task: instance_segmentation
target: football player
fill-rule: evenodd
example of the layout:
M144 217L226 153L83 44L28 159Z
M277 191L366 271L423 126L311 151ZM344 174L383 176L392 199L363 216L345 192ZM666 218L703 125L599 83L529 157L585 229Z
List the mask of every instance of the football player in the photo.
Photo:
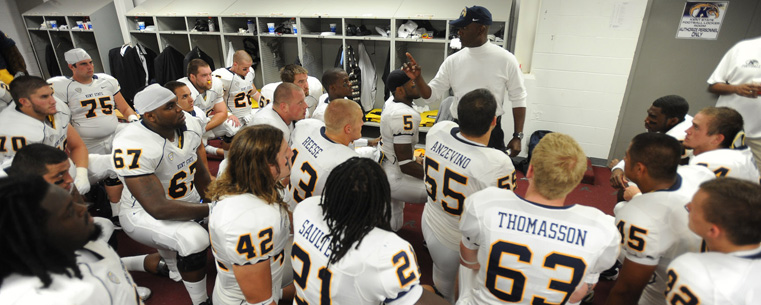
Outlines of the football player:
M424 203L427 198L426 188L423 182L424 175L423 170L423 160L414 156L413 152L419 139L418 129L421 118L420 114L412 108L412 101L420 96L416 86L416 82L408 77L402 70L395 70L390 73L387 79L387 86L394 96L394 100L387 104L381 115L380 129L381 137L381 151L383 155L382 165L388 177L391 188L392 201L392 228L396 231L401 227L403 220L403 210L405 202L416 203Z
M305 110L307 107L304 94L300 87L292 83L281 83L275 91L273 103L269 106L265 107L256 113L253 118L253 125L266 124L273 126L283 131L286 140L291 146L291 133L294 128L295 122L304 118Z
M231 67L217 69L211 74L222 81L223 98L226 103L228 111L234 116L238 118L243 125L247 125L250 121L252 116L252 101L259 101L261 96L254 84L255 74L251 68L253 61L250 55L245 50L237 50L233 56L233 63ZM257 104L257 109L262 108L264 105Z
M42 143L68 152L71 159L76 166L76 171L74 183L82 194L87 193L91 187L87 177L89 160L87 148L75 128L69 128L71 114L68 105L54 97L52 88L44 79L34 76L21 76L14 79L10 86L15 106L5 108L0 114L0 119L3 123L0 127L0 156L3 168L10 166L14 154L27 144Z
M322 83L325 84L327 92L319 97L317 105L312 113L311 117L319 120L324 121L325 110L330 102L336 99L344 99L352 94L348 74L343 69L335 68L325 72L322 77Z
M194 105L199 107L210 119L205 128L208 133L204 135L205 138L224 137L222 136L233 137L235 130L228 130L223 123L228 119L228 113L226 105L223 99L224 92L222 83L220 79L212 76L212 72L210 66L204 61L200 59L193 59L188 64L187 71L188 75L178 80L186 84L190 90ZM233 123L233 127L239 127L240 123L237 117L231 116L230 119Z
M348 146L352 142L361 137L363 122L363 112L357 103L347 99L337 99L329 104L325 113L325 124L316 119L309 119L298 121L293 132L293 160L294 168L291 172L290 181L291 196L287 200L291 210L300 202L309 197L322 194L327 179L332 169L349 158L359 155Z
M568 206L564 204L567 195L580 183L586 168L586 157L580 146L570 136L559 133L552 133L545 136L535 148L526 176L530 182L524 199L508 190L490 187L470 195L465 201L465 208L459 225L462 235L460 246L460 261L463 266L478 271L473 290L461 290L457 304L501 304L507 302L521 304L569 304L579 302L597 282L600 273L613 265L619 253L620 237L614 225L613 218L595 208L577 204Z
M323 87L319 79L308 75L308 71L304 67L293 64L289 64L280 69L280 76L281 82L277 82L264 85L261 90L261 94L260 105L267 105L276 98L274 97L276 88L282 83L293 83L303 89L305 96L305 101L309 107L305 117L310 117L318 103L319 98L323 93Z
M666 267L676 256L689 252L698 252L701 247L701 239L687 228L687 212L683 205L688 203L702 182L715 178L712 172L701 166L678 166L681 159L681 145L675 138L661 133L642 133L633 138L625 156L625 173L627 178L638 186L642 194L633 197L630 201L618 203L614 209L617 226L622 237L623 264L616 283L612 289L606 304L664 304L665 300L663 292L666 286Z
M690 165L703 165L715 173L717 177L730 177L747 180L755 183L759 183L759 172L750 148L743 145L744 136L742 132L743 124L743 118L736 110L726 107L708 107L696 114L684 140L684 146L693 150L693 155L690 159Z
M761 287L761 231L757 228L761 219L761 187L757 184L733 178L720 178L703 184L687 206L689 210L689 228L705 240L707 247L711 252L705 253L687 253L672 261L668 268L668 281L666 289L667 304L703 304L707 305L730 304L761 304L761 295L757 294Z
M208 170L198 160L206 157L201 141L203 130L199 124L176 105L177 98L171 91L154 83L136 94L134 103L138 112L142 114L141 123L129 125L115 137L112 151L113 165L126 188L122 194L120 214L121 224L128 236L145 245L156 248L167 263L170 271L179 272L194 305L207 301L205 264L207 260L206 252L209 245L209 235L201 225L190 220L205 218L208 214L208 205L200 203L210 180Z
M291 303L293 295L293 284L285 288L281 287L284 272L292 272L284 267L284 249L289 242L290 224L288 209L280 193L284 186L278 182L289 175L292 152L279 129L268 125L258 125L242 129L235 137L228 156L230 166L211 185L208 194L213 201L209 218L209 233L218 272L214 288L213 303L219 305L257 304L275 305L280 301Z
M296 289L295 304L349 304L366 305L383 303L388 304L448 304L446 301L421 287L419 269L414 251L408 242L390 231L390 193L388 181L383 170L375 161L365 158L354 157L335 167L328 177L323 194L306 199L297 206L293 214L294 243L291 255Z
M487 146L492 128L496 127L496 99L487 89L477 89L466 94L462 97L458 106L459 124L451 121L445 121L435 125L431 128L426 137L425 176L428 198L422 215L421 228L433 261L433 279L435 286L450 302L454 302L454 280L457 276L459 257L459 243L461 236L458 225L463 211L464 200L470 195L489 186L494 186L513 191L515 183L515 170L510 157L498 150Z

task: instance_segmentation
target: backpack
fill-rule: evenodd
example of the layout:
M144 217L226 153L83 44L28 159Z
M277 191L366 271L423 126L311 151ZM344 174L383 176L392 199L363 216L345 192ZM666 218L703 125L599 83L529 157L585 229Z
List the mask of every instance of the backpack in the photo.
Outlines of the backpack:
M530 135L528 146L528 153L527 158L523 160L516 165L516 170L521 171L525 175L528 169L532 156L533 151L536 146L543 137L548 134L553 132L548 130L537 130Z

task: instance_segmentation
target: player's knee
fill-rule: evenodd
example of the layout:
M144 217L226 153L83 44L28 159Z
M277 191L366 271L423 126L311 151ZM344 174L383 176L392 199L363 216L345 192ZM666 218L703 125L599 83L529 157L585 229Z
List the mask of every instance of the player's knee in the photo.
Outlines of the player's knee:
M194 253L205 251L210 245L208 232L198 224L193 222L188 222L177 232L181 232L177 241L179 246L177 250L179 256L188 256Z
M177 255L177 267L180 272L190 272L200 270L205 268L207 259L207 252L205 248L203 251L195 253L185 256Z
M105 185L108 186L113 186L122 185L122 183L119 179L115 178L110 178L110 177L103 180Z

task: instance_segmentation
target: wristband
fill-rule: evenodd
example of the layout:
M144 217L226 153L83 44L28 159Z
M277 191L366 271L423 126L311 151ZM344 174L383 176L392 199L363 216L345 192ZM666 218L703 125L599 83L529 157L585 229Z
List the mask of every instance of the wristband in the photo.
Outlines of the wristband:
M414 161L410 159L406 159L408 160L404 160L397 163L401 166L402 165L404 165L412 162Z
M88 177L88 169L84 167L77 167L76 170L76 178L82 178L87 179ZM86 181L88 180L84 180Z
M469 261L464 258L463 257L461 252L459 255L461 261L469 265L475 265L479 263L476 260L475 262Z
M138 115L133 114L131 115L129 115L127 121L130 122L134 122L139 120L137 116Z
M268 305L275 301L273 296L270 297L270 298L262 302L252 303L251 303L247 301L246 302L247 305Z

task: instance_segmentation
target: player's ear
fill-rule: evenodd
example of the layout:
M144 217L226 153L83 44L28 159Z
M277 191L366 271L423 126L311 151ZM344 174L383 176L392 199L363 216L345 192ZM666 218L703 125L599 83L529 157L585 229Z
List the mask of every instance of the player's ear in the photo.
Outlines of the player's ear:
M710 225L711 225L707 233L706 237L708 238L715 239L717 238L725 232L719 227L715 224L711 223Z
M491 127L496 127L497 122L497 118L498 117L494 116L492 122L490 124Z
M670 127L673 126L677 125L679 123L679 119L675 117L671 117L673 118L668 118L666 121L666 125Z
M526 178L529 179L533 178L534 174L534 170L533 165L529 164L529 166L526 172Z
M712 141L713 143L714 144L719 145L723 142L725 138L723 134L719 133L718 133L713 136L715 136Z

